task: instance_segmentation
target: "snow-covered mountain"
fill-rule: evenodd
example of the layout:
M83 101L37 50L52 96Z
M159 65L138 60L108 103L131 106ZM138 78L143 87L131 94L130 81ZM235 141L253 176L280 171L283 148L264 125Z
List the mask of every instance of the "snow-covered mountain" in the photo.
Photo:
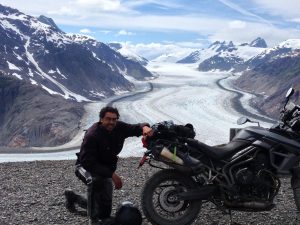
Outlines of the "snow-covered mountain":
M245 62L251 58L259 54L265 50L266 42L261 38L257 38L249 44L248 43L244 43L240 45L235 45L232 41L228 42L222 41L224 42L217 41L210 45L207 49L203 49L192 52L191 54L182 59L177 62L179 63L195 63L199 65L199 71L221 70L226 71L234 69L238 69L241 70L240 66Z
M175 48L175 45L173 49L169 48L166 52L160 55L154 59L152 59L152 61L157 62L161 62L174 63L179 62L177 61L183 58L183 57L192 52L193 52L192 50L188 48L184 48L176 46Z
M246 62L247 69L239 79L234 83L240 88L260 94L263 93L266 97L265 101L257 103L259 107L270 114L278 117L278 113L282 105L282 101L284 100L285 93L291 86L295 88L296 92L294 96L294 100L299 102L300 92L300 39L290 39L292 40L287 40L272 48L267 49L261 53Z
M13 76L21 80L28 81L45 89L51 94L57 94L62 96L67 99L75 99L78 101L86 101L90 99L97 99L112 95L122 91L129 91L133 86L130 82L125 79L123 75L133 76L137 79L141 79L152 76L144 67L137 63L124 57L104 44L90 37L82 35L69 35L60 30L55 24L52 19L42 16L37 18L24 14L14 9L0 5L0 36L2 44L1 49L0 69L6 76Z
M267 69L270 65L274 63L279 64L276 66L282 66L286 65L287 67L287 64L281 65L281 60L291 59L295 59L299 56L300 46L300 39L289 39L272 48L267 49L256 56L247 61L248 67L250 69L255 67L257 70L260 66L262 70L263 69Z
M262 48L266 48L268 47L266 41L263 39L259 37L257 38L250 43L249 46L254 47Z
M80 102L100 99L122 92L131 90L134 86L124 76L130 76L142 80L153 75L141 65L123 56L106 45L90 37L81 35L67 34L58 28L52 19L42 16L37 18L20 12L16 9L0 5L0 100L1 104L0 111L0 146L20 147L33 146L52 146L62 144L70 140L79 130L79 122L84 112L83 106Z
M146 66L148 64L148 60L145 58L139 55L135 52L128 45L119 43L108 43L108 46L117 51L123 56L129 59L139 63L144 66Z

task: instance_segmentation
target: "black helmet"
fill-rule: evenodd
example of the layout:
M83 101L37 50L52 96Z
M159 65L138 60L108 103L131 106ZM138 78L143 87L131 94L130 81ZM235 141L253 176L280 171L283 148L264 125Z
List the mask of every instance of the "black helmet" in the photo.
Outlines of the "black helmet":
M132 203L128 201L121 203L116 213L115 224L118 225L141 225L142 223L142 217L140 212L138 208L133 205L133 203Z

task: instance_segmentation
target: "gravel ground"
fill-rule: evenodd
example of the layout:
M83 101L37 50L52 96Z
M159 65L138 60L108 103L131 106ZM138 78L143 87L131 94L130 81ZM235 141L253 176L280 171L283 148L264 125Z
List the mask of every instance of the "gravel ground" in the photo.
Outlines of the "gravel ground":
M46 225L70 225L89 224L83 210L76 214L69 213L64 206L65 201L63 193L66 188L70 188L78 192L85 193L85 187L75 176L73 172L74 168L74 161L36 161L38 162L4 163L0 164L0 225L23 225L27 224ZM243 225L250 224L261 224L284 225L291 224L295 217L295 206L291 189L289 184L291 179L282 179L282 187L276 201L278 204L274 209L268 212L251 213L245 212L233 212L234 221ZM114 192L114 199L113 214L119 203L128 200L134 203L141 209L140 202L140 192L145 181L156 170L145 164L141 169L137 170L139 158L127 158L125 159L120 159L118 166L118 174L122 176L124 185L122 189ZM221 211L214 210L214 206L210 204L204 204L199 216L194 224L223 225L231 223L228 215L223 215ZM144 219L144 225L151 224Z

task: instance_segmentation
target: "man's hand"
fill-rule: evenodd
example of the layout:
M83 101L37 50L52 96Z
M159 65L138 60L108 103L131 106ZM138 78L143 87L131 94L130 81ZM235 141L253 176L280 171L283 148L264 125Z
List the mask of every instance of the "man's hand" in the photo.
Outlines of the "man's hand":
M143 136L147 137L151 137L153 135L153 131L152 128L148 127L149 126L145 126L141 129L143 129Z
M113 183L114 181L115 189L117 189L118 190L122 188L122 181L120 177L115 173L113 173L112 178Z

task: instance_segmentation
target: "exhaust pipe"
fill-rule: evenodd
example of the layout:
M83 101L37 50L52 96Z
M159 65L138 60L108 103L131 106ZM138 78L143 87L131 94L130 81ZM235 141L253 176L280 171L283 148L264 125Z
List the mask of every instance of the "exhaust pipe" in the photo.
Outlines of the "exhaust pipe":
M232 209L237 209L241 211L249 211L251 208L251 211L268 211L274 208L275 206L275 204L267 202L252 201L246 202L237 202L233 203L228 201L225 201L225 205Z

